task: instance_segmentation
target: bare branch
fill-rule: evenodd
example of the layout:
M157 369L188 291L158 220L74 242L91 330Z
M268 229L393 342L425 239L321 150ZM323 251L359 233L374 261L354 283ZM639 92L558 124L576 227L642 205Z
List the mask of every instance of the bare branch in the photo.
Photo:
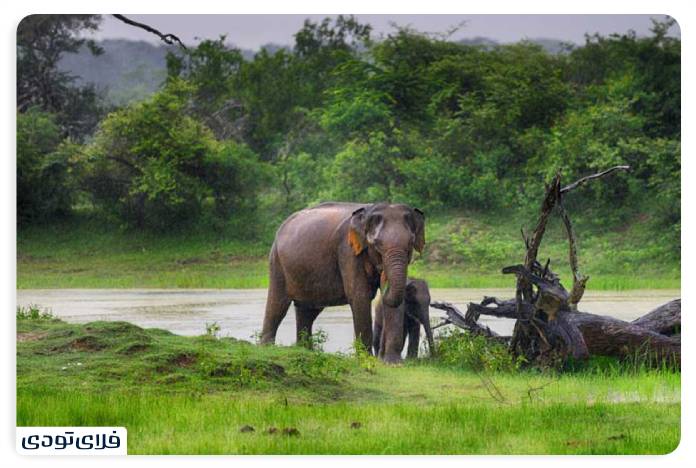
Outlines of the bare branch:
M560 194L564 194L582 185L591 180L605 176L615 171L620 170L629 170L631 166L625 165L621 165L619 166L615 166L608 169L599 173L593 174L582 178L573 183L566 186L560 189Z
M565 226L569 244L569 262L573 276L573 284L568 301L568 305L572 311L577 311L577 305L583 296L589 277L582 275L579 271L577 253L576 239L570 219L563 205L562 200L559 200L558 205L559 212Z
M150 26L142 23L137 22L128 18L123 15L119 14L112 14L113 17L129 25L139 28L156 35L163 41L167 44L172 45L176 43L181 47L186 50L188 49L183 43L176 35L172 34L165 34Z

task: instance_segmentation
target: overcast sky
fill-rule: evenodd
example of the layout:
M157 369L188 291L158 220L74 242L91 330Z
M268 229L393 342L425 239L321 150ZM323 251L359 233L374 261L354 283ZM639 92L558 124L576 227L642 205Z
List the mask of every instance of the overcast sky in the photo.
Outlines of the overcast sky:
M514 42L527 38L551 38L579 44L584 43L584 34L597 32L601 34L622 33L632 29L639 35L648 35L651 24L650 17L665 18L659 15L356 15L359 21L371 24L377 36L393 31L392 22L402 26L408 25L420 31L434 33L442 33L464 21L464 26L452 36L453 40L483 36L502 42ZM224 33L229 41L242 48L257 49L262 45L270 43L289 45L293 44L293 34L300 29L305 18L318 21L328 15L126 15L135 20L148 24L164 33L177 34L186 44L195 44L201 39L215 39ZM160 41L156 36L120 22L109 15L105 15L100 31L96 34L96 38L124 38L154 42ZM671 35L680 36L679 27L674 26Z

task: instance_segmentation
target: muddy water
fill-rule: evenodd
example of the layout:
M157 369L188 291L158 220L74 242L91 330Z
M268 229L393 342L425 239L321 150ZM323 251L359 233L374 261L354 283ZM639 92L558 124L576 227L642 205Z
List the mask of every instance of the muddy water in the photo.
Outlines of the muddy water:
M155 290L117 289L109 290L87 289L53 289L49 290L17 290L17 305L22 306L34 304L51 309L55 315L69 322L81 323L98 320L123 320L145 327L163 328L182 335L198 335L204 333L206 324L216 322L220 327L219 335L249 340L261 329L266 296L266 289L234 290L211 290L169 289ZM680 290L641 290L625 292L587 292L581 304L581 309L597 314L610 315L626 320L632 320L668 301L680 296ZM315 329L320 328L328 334L328 340L323 348L328 351L347 351L353 342L353 329L350 309L346 306L326 308L315 321ZM507 298L515 296L513 290L477 289L432 289L431 294L433 300L452 302L464 311L468 302L479 301L486 295ZM295 324L294 313L292 308L278 330L277 342L290 345L295 339ZM481 317L481 321L499 333L508 334L512 331L512 320ZM431 319L436 322L443 315L442 311L431 308Z

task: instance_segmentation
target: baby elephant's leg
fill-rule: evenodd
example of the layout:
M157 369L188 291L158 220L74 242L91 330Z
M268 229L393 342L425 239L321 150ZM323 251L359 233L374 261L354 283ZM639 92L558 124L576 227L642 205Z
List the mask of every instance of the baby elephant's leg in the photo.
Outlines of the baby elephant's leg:
M418 354L420 339L420 323L407 314L405 318L406 324L406 332L408 335L408 341L407 358L417 358Z

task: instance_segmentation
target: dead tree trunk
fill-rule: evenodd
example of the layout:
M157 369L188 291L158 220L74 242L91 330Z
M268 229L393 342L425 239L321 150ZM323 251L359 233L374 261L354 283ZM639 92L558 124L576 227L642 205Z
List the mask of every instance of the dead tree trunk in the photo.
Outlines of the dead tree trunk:
M575 236L570 219L562 203L563 195L593 179L599 178L618 170L627 170L629 166L616 166L600 173L585 177L567 186L562 187L560 174L556 175L547 189L542 203L539 217L530 239L524 238L526 250L524 264L503 268L503 274L514 273L517 277L517 283L515 303L517 319L510 345L512 352L517 355L524 356L527 362L548 365L566 361L570 357L577 359L583 359L589 357L589 350L582 334L574 323L568 318L568 314L575 310L583 295L589 278L579 273ZM566 230L569 246L569 261L573 277L573 285L570 293L563 287L558 276L553 273L549 267L550 260L542 267L537 259L540 246L548 221L554 208L558 209ZM522 313L523 309L530 311L526 316Z
M477 324L479 314L499 315L504 313L516 320L514 330L509 342L510 349L516 355L524 357L528 363L545 366L563 364L568 358L585 359L591 354L626 355L642 346L648 348L662 358L675 355L679 347L678 341L661 334L665 330L676 330L673 309L651 313L635 325L607 317L577 313L578 305L584 293L589 277L579 273L576 239L570 218L563 205L563 197L576 188L619 170L627 170L629 166L616 166L602 172L585 177L565 187L561 186L561 177L558 173L547 188L534 230L529 238L522 231L525 248L524 263L503 268L503 274L515 274L517 278L515 300L501 301L495 298L485 298L480 305L470 304L467 314L455 313L451 307L433 304L448 311L448 321L472 332L494 337L491 331ZM569 262L573 277L573 283L570 292L565 289L557 275L550 270L549 259L543 266L538 260L539 249L550 217L554 209L558 210L566 231L569 247Z

